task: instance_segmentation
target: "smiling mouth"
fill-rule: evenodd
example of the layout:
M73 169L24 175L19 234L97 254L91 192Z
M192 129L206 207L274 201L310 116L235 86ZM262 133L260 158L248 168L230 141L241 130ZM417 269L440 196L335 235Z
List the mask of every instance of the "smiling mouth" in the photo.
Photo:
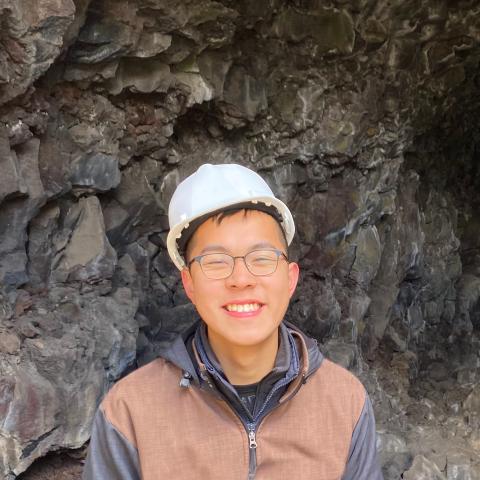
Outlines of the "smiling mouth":
M245 312L254 312L260 309L262 305L258 303L250 303L246 304L228 304L224 306L225 309L230 312L236 312L240 313Z

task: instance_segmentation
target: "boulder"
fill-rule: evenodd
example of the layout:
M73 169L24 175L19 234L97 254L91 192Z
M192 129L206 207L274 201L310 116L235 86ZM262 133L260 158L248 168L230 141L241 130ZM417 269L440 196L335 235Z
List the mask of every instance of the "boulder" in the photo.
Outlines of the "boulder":
M421 455L419 455L414 458L412 466L402 475L405 480L441 480L445 479L444 474L438 469L437 465Z
M63 37L74 20L75 6L72 0L41 0L35 4L35 8L26 0L7 0L1 3L0 16L2 20L2 34L3 40L0 55L1 74L0 83L0 105L24 93L52 64L60 53L63 46Z
M69 209L65 219L63 231L56 241L56 253L53 260L52 280L63 282L76 280L89 281L97 281L104 278L111 278L114 272L117 260L117 253L110 244L106 236L101 206L96 196L89 196L81 199Z

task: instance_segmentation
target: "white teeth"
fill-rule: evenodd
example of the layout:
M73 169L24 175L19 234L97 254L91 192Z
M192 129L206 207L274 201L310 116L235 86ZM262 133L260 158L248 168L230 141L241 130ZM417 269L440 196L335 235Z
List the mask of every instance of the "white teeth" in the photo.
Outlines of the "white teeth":
M226 309L229 311L242 312L249 312L258 310L261 306L257 303L254 303L250 304L230 304L226 305Z

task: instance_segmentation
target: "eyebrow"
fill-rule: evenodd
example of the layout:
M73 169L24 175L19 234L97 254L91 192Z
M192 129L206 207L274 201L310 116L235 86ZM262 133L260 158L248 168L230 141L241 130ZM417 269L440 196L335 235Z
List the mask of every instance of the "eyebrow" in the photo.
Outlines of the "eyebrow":
M205 247L199 252L199 255L202 255L206 253L215 252L222 252L222 253L227 251L223 246L219 245L209 245Z
M207 246L202 249L199 255L202 255L207 253L216 252L227 253L228 251L224 246L212 244ZM263 241L250 246L249 251L260 249L278 249L269 242Z

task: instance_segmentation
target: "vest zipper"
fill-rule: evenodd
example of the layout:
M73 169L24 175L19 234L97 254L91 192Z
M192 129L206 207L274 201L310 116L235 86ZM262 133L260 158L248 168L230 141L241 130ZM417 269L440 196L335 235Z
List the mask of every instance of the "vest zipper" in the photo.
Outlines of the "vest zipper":
M260 417L256 423L251 423L247 424L247 430L249 442L249 467L248 480L255 480L257 464L256 450L258 445L256 439L256 433L261 424L272 412L276 407L261 418ZM287 399L288 400L295 396L301 387L306 381L307 377L306 373L302 373L302 380L299 384L295 390ZM230 407L232 411L236 414L232 408ZM263 405L265 406L267 402ZM260 410L263 411L263 408Z
M256 475L257 462L256 455L256 450L257 446L256 437L255 424L248 424L248 428L249 450L249 465L248 480L254 480Z
M271 398L275 392L270 392L260 411L257 415L257 421L254 423L249 423L245 424L242 419L231 405L220 395L213 395L225 402L225 403L235 416L239 419L246 429L248 435L249 447L249 463L248 480L255 480L257 465L256 449L258 445L256 439L256 430L267 416L269 416L276 407L269 412L262 418L260 417ZM301 373L302 379L296 388L284 401L289 400L295 396L301 387L306 381L309 375L305 372ZM210 393L217 392L207 375L201 374L201 378L206 381L211 391ZM206 370L212 375L216 375L216 371L210 371L207 366ZM280 384L274 390L281 388Z
M249 445L250 449L256 449L257 447L255 431L253 430L249 430L249 435L248 433L249 439Z
M226 404L226 405L233 415L238 418L245 429L247 434L249 447L249 457L248 476L248 480L255 480L257 464L256 451L257 445L255 423L245 423L243 419L227 401L219 393L218 395L215 388L205 373L201 373L201 377L207 384L209 388L208 392ZM216 373L209 372L214 375Z

